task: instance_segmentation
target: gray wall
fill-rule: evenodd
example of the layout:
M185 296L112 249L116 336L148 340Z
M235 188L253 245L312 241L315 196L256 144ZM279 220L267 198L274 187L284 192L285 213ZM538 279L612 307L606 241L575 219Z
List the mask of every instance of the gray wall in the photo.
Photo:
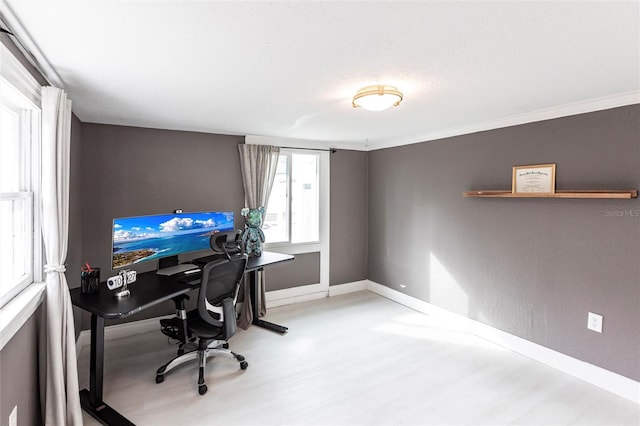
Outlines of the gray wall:
M358 151L338 150L330 156L330 286L363 280L367 278L368 217L367 192L368 177L367 168L367 152Z
M244 137L84 123L82 131L81 184L83 193L82 224L82 258L101 268L101 279L105 280L112 273L110 261L112 222L114 218L152 214L169 213L178 208L185 211L232 210L236 212L236 227L241 228L243 223L240 211L244 204L244 193L242 185L237 145L244 142ZM172 313L174 309L171 301L128 318L132 321ZM132 268L140 272L157 268L157 262L144 262ZM82 329L89 329L88 314L83 314ZM182 260L194 258L195 254Z
M66 262L67 273L66 274L69 288L75 288L80 286L80 269L85 260L83 259L81 227L83 206L82 201L81 153L82 151L82 122L73 114L71 126L70 167L69 198L69 233L68 250ZM76 324L76 338L79 333L80 329L82 311L78 308L74 308L74 321Z
M32 315L0 352L0 425L8 425L8 419L12 409L17 405L17 416L19 425L35 425L40 424L40 407L38 391L37 328L36 315Z
M623 189L640 187L640 105L625 107L400 147L369 152L369 246L368 279L579 359L635 379L640 380L640 287L637 280L640 275L640 200L490 199L462 198L461 192L474 189L510 189L512 165L557 163L557 189ZM604 315L604 333L599 334L586 329L588 311Z
M265 269L265 282L267 291L280 290L303 285L320 283L320 252L296 254L294 261L271 266Z
M243 228L243 223L238 211L244 206L244 192L242 187L237 146L244 141L244 137L83 123L81 155L71 160L80 164L76 178L72 178L72 185L80 185L81 192L76 198L81 205L79 212L80 220L72 221L70 234L81 236L76 246L81 248L82 258L74 255L69 269L74 278L81 262L87 261L101 268L103 281L112 273L110 266L111 225L113 218L167 212L180 208L186 211L211 210L236 210L236 227ZM366 152L339 151L331 156L331 285L366 279L366 218ZM267 291L276 290L320 282L320 264L319 253L296 255L296 261L267 270ZM130 321L173 313L172 301L129 318ZM133 267L140 272L155 269L156 263L150 262ZM83 312L80 324L81 329L89 329L89 315ZM70 280L70 288L80 284ZM80 230L73 224L81 224Z

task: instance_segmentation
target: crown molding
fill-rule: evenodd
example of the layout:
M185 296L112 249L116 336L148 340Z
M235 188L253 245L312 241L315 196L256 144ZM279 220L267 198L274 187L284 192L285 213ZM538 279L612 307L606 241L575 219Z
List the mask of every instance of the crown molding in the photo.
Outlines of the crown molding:
M22 94L26 96L35 107L40 108L41 92L41 87L39 83L23 65L4 44L0 43L0 63L2 63L0 70L0 76L19 90Z
M640 104L640 91L631 91L542 109L530 112L512 115L499 118L426 133L421 135L398 139L376 142L369 142L369 144L356 143L285 138L251 135L245 135L245 143L251 144L313 149L340 149L362 151L370 151L425 142L484 131L497 129L593 112L636 104Z
M46 58L37 45L30 36L28 31L24 27L11 8L4 0L0 0L0 4L2 7L2 11L0 14L0 18L11 31L14 35L18 49L21 50L28 62L35 67L37 71L41 73L45 80L50 84L62 89L66 89L63 80Z
M614 95L606 96L547 108L525 113L507 116L496 119L461 126L427 133L422 135L401 139L370 143L367 149L369 151L424 142L456 136L491 130L564 117L609 109L640 103L640 91L631 91Z

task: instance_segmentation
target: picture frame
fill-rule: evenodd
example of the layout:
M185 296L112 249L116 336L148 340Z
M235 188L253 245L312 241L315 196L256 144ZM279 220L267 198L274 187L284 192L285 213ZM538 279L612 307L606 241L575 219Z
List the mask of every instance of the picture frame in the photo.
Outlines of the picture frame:
M528 165L514 166L512 174L512 194L518 194L534 193L539 194L555 194L556 164L538 164L536 165Z

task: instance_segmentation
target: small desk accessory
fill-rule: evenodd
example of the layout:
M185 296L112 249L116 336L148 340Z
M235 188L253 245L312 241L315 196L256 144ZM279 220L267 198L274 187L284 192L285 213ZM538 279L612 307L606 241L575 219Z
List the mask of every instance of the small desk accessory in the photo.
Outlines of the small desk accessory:
M265 241L265 235L261 228L262 228L264 215L266 211L264 207L254 208L248 208L246 207L241 210L241 214L245 219L245 228L244 233L242 236L242 242L245 252L248 256L261 256L262 252L262 245Z
M88 262L85 262L81 269L81 294L91 294L97 292L99 288L100 276L100 268L92 268Z
M120 298L130 296L130 291L127 285L136 281L136 271L123 269L124 270L119 271L118 275L111 277L107 280L107 286L109 290L121 289L114 293L115 298Z

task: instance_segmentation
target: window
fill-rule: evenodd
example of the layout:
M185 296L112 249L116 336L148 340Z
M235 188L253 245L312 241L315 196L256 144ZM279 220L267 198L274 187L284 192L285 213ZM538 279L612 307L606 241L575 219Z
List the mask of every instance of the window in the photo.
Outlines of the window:
M40 269L42 264L40 250L41 242L37 218L39 207L37 200L39 161L40 110L33 101L33 82L19 72L15 64L16 59L11 56L8 67L3 67L0 77L0 307L5 305L26 287L37 279L41 279ZM8 57L3 45L2 54L3 66Z
M282 149L280 153L276 176L270 196L263 226L266 243L286 243L295 244L320 242L320 195L319 180L320 157L318 153L310 152L303 152Z
M293 294L296 298L305 295L327 294L329 290L330 200L330 148L323 143L305 140L286 139L247 135L244 143L272 145L281 147L276 176L267 207L263 229L265 236L265 250L296 255L319 253L320 278L318 283L296 286L267 296L268 300L276 300L280 297L287 298ZM284 148L282 146L300 146L300 149Z

